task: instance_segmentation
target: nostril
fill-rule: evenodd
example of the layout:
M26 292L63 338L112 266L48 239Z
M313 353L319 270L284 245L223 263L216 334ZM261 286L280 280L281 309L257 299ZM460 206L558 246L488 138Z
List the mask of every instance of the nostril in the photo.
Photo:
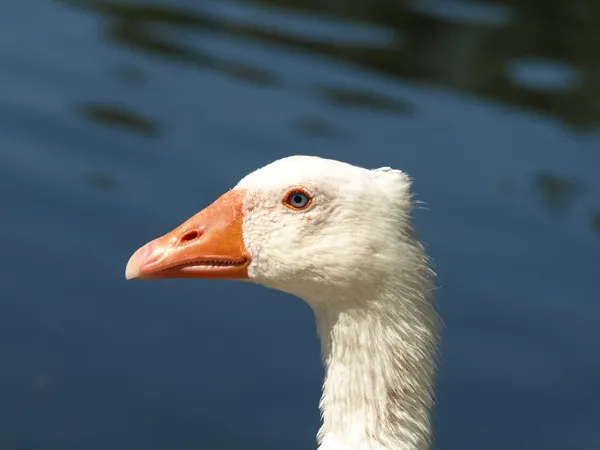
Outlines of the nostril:
M197 238L202 234L195 230L188 232L181 237L180 242L185 243L193 240Z

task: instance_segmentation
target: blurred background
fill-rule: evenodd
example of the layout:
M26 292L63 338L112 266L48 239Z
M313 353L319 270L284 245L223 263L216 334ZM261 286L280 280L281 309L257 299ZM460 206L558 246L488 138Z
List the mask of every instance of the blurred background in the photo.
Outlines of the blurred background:
M600 448L600 296L598 288L600 245L600 3L593 0L516 0L480 1L430 0L128 0L5 0L0 17L0 450L315 449L322 370L312 311L298 299L256 286L230 282L179 280L150 283L124 282L127 257L140 245L178 225L258 167L290 154L327 156L367 167L392 166L412 174L417 198L427 204L415 212L419 235L436 263L439 308L446 325L435 415L436 449L592 450Z

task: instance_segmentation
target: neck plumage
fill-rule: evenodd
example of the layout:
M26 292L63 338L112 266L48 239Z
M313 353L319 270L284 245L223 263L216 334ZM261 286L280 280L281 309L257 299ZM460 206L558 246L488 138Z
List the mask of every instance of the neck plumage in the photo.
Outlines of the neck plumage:
M436 363L439 322L431 300L431 283L428 269L423 267L420 273L412 274L408 282L389 280L383 282L372 292L352 292L343 299L329 299L311 303L315 312L326 372L321 403L323 422L319 435L322 450L424 450L429 448L431 439L430 411L433 401L433 381Z

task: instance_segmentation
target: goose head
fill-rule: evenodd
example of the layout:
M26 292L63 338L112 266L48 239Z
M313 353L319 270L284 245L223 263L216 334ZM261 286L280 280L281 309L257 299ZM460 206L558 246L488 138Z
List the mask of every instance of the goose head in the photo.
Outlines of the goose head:
M326 370L321 403L323 421L319 434L320 450L389 450L396 448L423 450L429 447L431 426L429 417L439 324L431 300L431 274L424 248L412 237L410 180L402 171L385 168L370 170L337 161L305 156L295 156L276 161L246 176L234 188L178 227L137 250L127 264L126 277L148 279L183 278L225 278L249 281L296 295L308 302L315 312Z
M399 248L410 239L409 215L411 206L409 190L410 180L402 171L385 168L370 170L337 161L307 156L294 156L278 160L247 175L234 188L172 231L140 248L129 260L126 270L126 278L156 279L177 278L225 278L251 281L296 295L310 302L319 302L323 292L346 292L373 285L398 269Z

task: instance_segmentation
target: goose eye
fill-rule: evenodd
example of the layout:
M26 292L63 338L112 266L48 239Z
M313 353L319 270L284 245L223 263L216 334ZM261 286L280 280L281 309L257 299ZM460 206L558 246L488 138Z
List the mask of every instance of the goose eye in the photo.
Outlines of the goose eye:
M294 189L287 194L284 200L284 204L287 206L298 210L306 208L311 202L311 198L309 194L298 189Z

